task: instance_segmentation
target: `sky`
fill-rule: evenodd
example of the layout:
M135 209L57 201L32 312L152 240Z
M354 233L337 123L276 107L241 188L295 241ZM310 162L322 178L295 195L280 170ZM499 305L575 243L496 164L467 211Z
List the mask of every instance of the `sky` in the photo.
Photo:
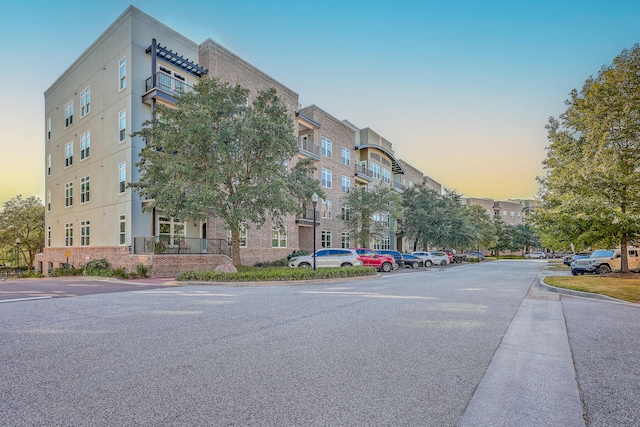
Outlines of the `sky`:
M203 1L131 0L59 1L0 0L0 38L3 42L0 76L4 83L0 98L0 142L3 160L0 169L0 204L20 194L44 199L44 92L130 4L197 43L211 38L299 94L302 106L314 104L341 120L345 119L361 128L370 127L393 144L394 154L445 186L465 196L498 199L532 199L538 190L536 177L544 174L542 163L546 155L548 118L562 113L571 89L580 89L588 77L595 74L623 50L640 42L640 0L409 0L379 1L325 0L317 3L288 0Z

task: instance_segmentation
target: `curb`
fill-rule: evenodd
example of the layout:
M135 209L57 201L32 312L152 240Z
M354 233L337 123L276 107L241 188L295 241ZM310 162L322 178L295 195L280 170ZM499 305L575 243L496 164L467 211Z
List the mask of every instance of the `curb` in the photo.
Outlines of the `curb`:
M605 295L592 293L557 287L549 285L544 282L544 278L540 278L538 285L543 288L549 291L568 295L593 299L609 302L612 302L636 307L640 307L639 304L629 302Z

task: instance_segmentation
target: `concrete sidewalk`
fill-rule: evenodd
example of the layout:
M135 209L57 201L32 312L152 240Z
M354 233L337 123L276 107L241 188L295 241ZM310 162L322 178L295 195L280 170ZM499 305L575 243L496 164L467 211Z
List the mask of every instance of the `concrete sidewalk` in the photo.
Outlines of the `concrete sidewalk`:
M560 299L560 295L543 290L535 283L523 300L501 343L459 424L460 427L471 426L585 426L582 407Z

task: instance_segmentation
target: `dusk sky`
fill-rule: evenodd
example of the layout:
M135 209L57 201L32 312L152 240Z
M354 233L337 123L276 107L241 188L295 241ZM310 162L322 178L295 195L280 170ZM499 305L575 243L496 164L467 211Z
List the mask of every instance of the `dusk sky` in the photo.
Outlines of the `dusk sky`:
M356 1L326 0L321 2L277 1L189 1L143 0L132 4L196 43L211 38L299 94L302 106L315 104L340 120L345 119L361 128L369 127L393 143L395 154L450 189L469 197L510 198L532 198L539 188L535 178L543 173L542 164L547 143L545 126L550 116L556 117L566 108L564 102L572 88L580 89L585 80L622 51L640 42L640 0L491 0ZM0 0L0 38L3 42L1 75L3 83L0 106L1 147L4 160L0 169L0 204L19 194L44 198L44 92L131 3L126 1L58 1Z

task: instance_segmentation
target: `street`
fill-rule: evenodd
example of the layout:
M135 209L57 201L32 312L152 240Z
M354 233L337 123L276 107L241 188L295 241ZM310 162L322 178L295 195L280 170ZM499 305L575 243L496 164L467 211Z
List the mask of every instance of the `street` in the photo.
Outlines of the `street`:
M420 270L399 275L389 274L366 280L273 286L200 286L168 287L0 304L0 425L91 425L102 426L125 425L255 425L266 426L319 425L454 426L459 424L491 366L513 320L544 267L545 261L498 261L441 269ZM640 336L640 311L635 307L539 291L561 300L588 425L637 425L640 421L638 344Z

